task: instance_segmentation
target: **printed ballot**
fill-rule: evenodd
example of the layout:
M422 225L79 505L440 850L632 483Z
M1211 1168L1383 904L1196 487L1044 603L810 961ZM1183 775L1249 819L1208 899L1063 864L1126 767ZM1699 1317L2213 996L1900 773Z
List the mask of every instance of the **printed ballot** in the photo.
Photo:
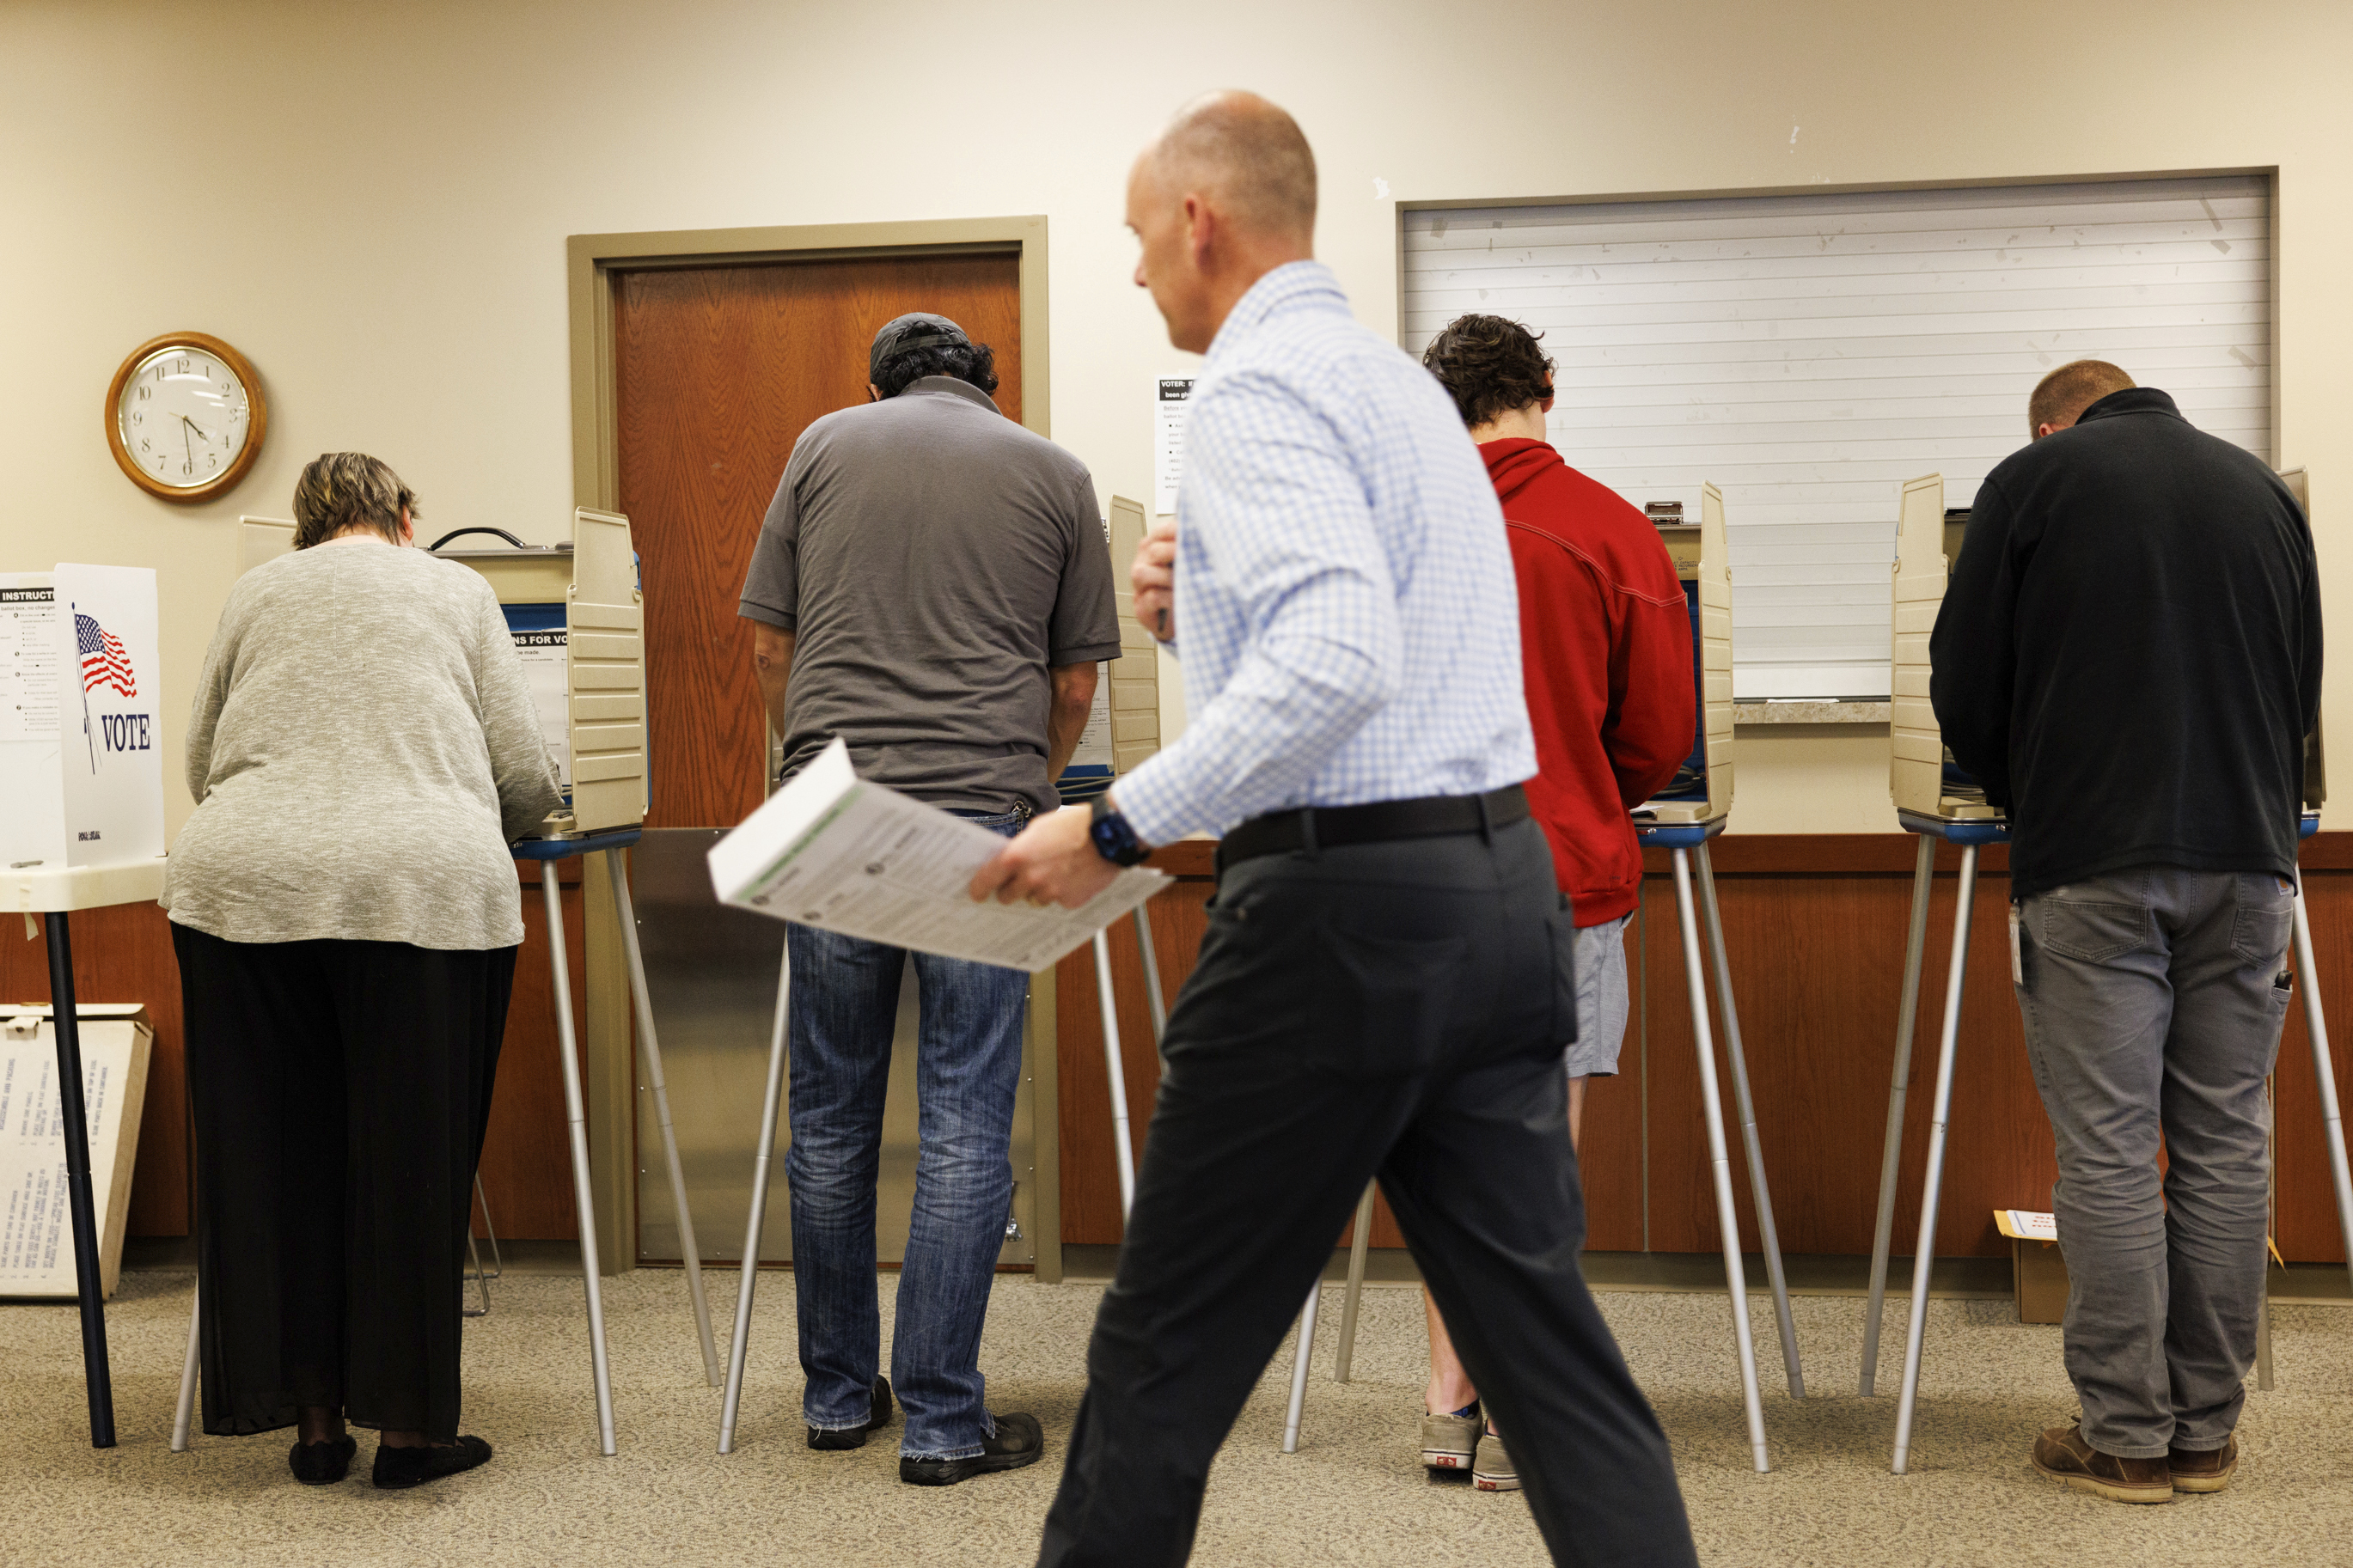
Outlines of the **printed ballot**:
M844 743L837 739L797 777L708 852L713 885L721 900L782 919L908 949L1039 973L1168 884L1157 871L1131 868L1080 909L974 901L965 890L973 875L1005 846L1005 838L972 823L856 776Z

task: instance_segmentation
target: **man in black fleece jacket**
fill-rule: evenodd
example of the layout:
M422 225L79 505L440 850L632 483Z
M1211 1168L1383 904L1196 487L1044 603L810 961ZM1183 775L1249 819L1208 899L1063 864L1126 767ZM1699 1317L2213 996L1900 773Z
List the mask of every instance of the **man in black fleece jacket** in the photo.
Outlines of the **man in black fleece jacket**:
M2221 1491L2236 1466L2235 1426L2253 1354L2267 1235L2264 1078L2274 1063L2284 1012L2305 738L2317 721L2322 624L2310 531L2292 494L2257 458L2188 425L2168 396L2100 362L2077 362L2047 376L2029 405L2033 441L1983 481L1932 639L1932 697L1947 745L2011 818L2012 968L2031 1060L2053 1129L2060 1176L2052 1199L2073 1282L2064 1331L2066 1364L2084 1407L2080 1427L2044 1432L2032 1457L2043 1473L2118 1501L2166 1501L2175 1490ZM2160 1189L2159 1134L2170 1158Z

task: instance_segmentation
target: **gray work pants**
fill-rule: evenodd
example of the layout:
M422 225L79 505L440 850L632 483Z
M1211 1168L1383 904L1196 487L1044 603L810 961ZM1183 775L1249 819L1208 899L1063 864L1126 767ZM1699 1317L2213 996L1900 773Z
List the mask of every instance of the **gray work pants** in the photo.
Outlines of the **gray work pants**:
M2082 1404L2084 1436L2096 1450L2127 1458L2221 1448L2236 1425L2253 1361L2265 1263L2268 1110L2263 1086L2274 1060L2290 993L2284 958L2291 935L2293 886L2270 873L2220 873L2152 865L2031 895L2012 911L2018 947L2013 973L2031 1066L2053 1130L2060 1176L2053 1195L2058 1232L2072 1282L2063 1331L2065 1364ZM2160 1133L2169 1169L2159 1178Z

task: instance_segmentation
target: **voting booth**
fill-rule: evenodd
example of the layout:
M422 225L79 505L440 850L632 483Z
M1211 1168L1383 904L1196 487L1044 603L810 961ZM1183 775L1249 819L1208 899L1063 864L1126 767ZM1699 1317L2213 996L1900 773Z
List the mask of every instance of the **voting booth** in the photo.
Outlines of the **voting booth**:
M1708 845L1727 825L1735 791L1732 595L1723 497L1716 485L1704 484L1695 527L1674 502L1646 508L1683 584L1691 623L1696 701L1693 751L1667 789L1632 812L1641 842L1670 851L1715 1203L1734 1326L1752 1463L1759 1473L1769 1469L1719 1083L1701 939L1703 915L1732 1084L1790 1396L1804 1398L1803 1373L1745 1057Z
M1712 483L1703 487L1699 520L1685 519L1680 503L1658 503L1645 509L1667 550L1685 593L1692 630L1696 702L1693 750L1670 786L1634 813L1638 824L1722 823L1729 816L1734 794L1734 692L1732 603L1724 508L1720 490Z
M1865 1397L1874 1394L1909 1074L1936 844L1947 840L1961 849L1959 884L1931 1116L1928 1166L1915 1268L1894 1469L1900 1475L1906 1466L1943 1165L1979 849L2009 839L2008 821L1946 749L1931 700L1930 643L1950 572L1966 533L1968 512L1947 510L1942 476L1932 473L1905 482L1901 489L1892 593L1890 790L1900 824L1918 837L1876 1216L1859 1388Z
M663 1071L623 851L638 840L648 803L642 592L628 521L622 515L576 508L571 541L535 547L496 527L465 528L443 536L429 547L434 554L478 572L494 589L517 649L565 794L565 805L512 848L516 858L539 863L582 1256L601 1452L610 1457L616 1449L586 1117L556 864L563 859L601 853L607 859L637 1024L635 1034L661 1134L707 1382L716 1386L720 1372ZM239 520L239 572L253 569L292 550L292 523L251 517ZM193 1321L174 1447L184 1447L194 1380L196 1324Z
M14 1008L6 1053L29 1077L11 1076L0 1124L11 1128L8 1189L0 1205L16 1268L14 1285L0 1281L0 1293L63 1291L68 1274L79 1309L86 1389L93 1447L115 1445L103 1304L119 1257L121 1207L129 1196L125 1117L133 1151L148 1056L134 1029L126 1037L112 1009L85 1056L70 948L71 910L157 900L164 883L157 578L153 569L59 563L48 572L0 574L0 908L43 921L53 1008ZM93 1129L106 1173L92 1173Z

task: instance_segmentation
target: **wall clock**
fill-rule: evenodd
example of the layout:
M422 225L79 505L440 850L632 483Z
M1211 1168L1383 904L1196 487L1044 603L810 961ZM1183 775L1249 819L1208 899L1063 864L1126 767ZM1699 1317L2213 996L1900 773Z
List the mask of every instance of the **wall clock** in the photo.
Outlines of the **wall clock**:
M108 392L105 414L109 443L116 461L131 479L151 494L174 502L197 502L223 493L238 482L259 454L267 428L264 392L249 363L229 344L208 334L185 331L164 334L132 351L116 373Z

